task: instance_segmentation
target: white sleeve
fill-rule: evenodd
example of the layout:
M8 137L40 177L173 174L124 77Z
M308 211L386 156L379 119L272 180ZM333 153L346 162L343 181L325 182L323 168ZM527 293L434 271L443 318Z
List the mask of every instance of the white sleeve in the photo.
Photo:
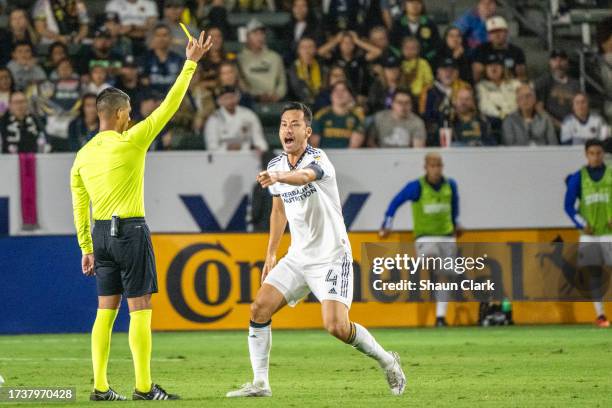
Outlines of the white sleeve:
M217 121L214 115L208 118L205 128L204 137L206 146L206 150L212 151L216 151L223 150L220 144L218 136L219 132Z
M260 121L256 114L251 112L252 130L252 134L253 138L252 142L253 146L254 146L263 151L268 150L268 145L266 140L264 136L263 129Z
M572 141L573 137L571 130L571 120L570 118L566 118L561 125L560 140L562 144L566 143L570 143Z

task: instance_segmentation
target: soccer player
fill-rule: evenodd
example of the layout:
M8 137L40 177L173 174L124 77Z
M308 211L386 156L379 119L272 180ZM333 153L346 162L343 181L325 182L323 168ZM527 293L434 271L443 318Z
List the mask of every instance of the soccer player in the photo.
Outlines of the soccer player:
M282 112L279 134L284 153L270 161L266 170L258 174L257 179L263 188L268 188L273 198L268 249L262 273L262 284L251 307L248 345L254 377L252 383L247 383L238 390L227 393L227 397L264 397L272 395L269 380L269 357L271 345L271 317L287 304L293 306L312 291L321 303L323 323L326 330L335 337L377 361L385 373L391 391L395 396L403 393L406 381L397 353L384 350L363 326L350 321L349 314L353 291L353 273L351 249L342 214L334 167L322 150L313 148L307 143L312 134L312 113L306 105L298 102L291 102L285 106ZM290 227L291 245L286 256L276 263L276 252L288 221Z
M564 202L565 211L575 225L581 232L579 240L578 259L578 267L587 268L590 275L596 279L601 276L604 265L612 267L612 170L604 164L604 150L602 142L597 139L588 139L585 144L585 153L588 164L567 178L567 189ZM594 301L596 316L596 325L603 328L609 327L610 323L605 316L604 305L602 301ZM599 296L593 287L595 299ZM576 210L576 201L580 201Z
M413 230L417 255L423 255L429 257L455 257L457 252L456 237L462 232L458 226L459 200L457 185L454 179L443 177L443 162L440 154L431 152L425 155L425 175L416 180L409 182L391 201L386 212L380 233L381 237L387 237L391 230L393 219L398 208L407 201L412 201ZM445 293L436 293L436 327L442 327L447 325L445 318L448 304ZM452 278L452 271L433 271L441 277L449 274Z
M159 107L144 120L128 129L131 108L129 96L117 88L108 88L98 95L96 104L100 125L100 132L78 152L71 170L71 184L74 220L82 253L82 272L89 277L95 274L98 294L98 309L92 332L92 357L94 377L94 389L89 399L96 401L126 400L108 386L107 373L112 328L120 305L122 295L126 296L130 314L129 342L134 364L136 385L133 400L154 400L179 399L177 395L169 394L151 381L150 364L152 343L151 328L152 303L150 294L158 292L154 257L149 231L144 218L144 172L146 152L157 135L179 108L199 61L212 46L210 37L205 40L205 33L201 32L199 39L191 38L186 48L186 61L178 78ZM93 240L90 230L90 201L94 220Z

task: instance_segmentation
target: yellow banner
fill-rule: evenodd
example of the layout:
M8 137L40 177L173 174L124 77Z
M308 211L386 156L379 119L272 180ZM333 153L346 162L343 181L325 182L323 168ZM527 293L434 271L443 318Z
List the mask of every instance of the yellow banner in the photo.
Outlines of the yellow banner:
M267 234L222 233L212 234L154 235L153 240L157 263L159 293L154 296L153 329L161 330L243 329L248 326L250 305L260 285L260 275L265 256L268 238ZM381 241L376 233L349 233L356 269L355 278L356 284L354 300L351 312L352 319L370 327L394 327L432 325L435 318L433 302L412 303L404 299L391 303L380 303L373 295L371 285L359 274L358 263L361 257L361 243ZM564 323L589 322L595 317L591 303L545 302L514 302L514 319L516 323ZM463 235L460 241L469 242L549 242L559 237L567 242L575 242L579 236L573 229L560 230L472 231ZM312 298L307 298L295 308L287 307L274 316L274 327L279 328L308 328L321 327L320 305ZM476 324L478 316L478 302L450 304L447 320L452 324ZM401 241L412 242L411 233L396 233L387 238L385 242ZM279 255L284 254L289 246L289 235L282 239Z

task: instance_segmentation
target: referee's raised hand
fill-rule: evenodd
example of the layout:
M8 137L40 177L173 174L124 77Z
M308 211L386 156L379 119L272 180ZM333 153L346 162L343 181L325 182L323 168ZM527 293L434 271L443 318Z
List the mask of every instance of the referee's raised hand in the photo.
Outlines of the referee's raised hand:
M200 33L199 39L192 37L189 41L186 48L186 55L187 59L197 62L210 50L213 44L211 37L205 35L205 30Z

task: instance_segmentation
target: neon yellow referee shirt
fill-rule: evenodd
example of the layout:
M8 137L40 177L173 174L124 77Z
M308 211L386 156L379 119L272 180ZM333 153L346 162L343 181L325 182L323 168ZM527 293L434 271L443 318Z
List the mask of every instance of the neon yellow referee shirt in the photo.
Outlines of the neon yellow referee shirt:
M197 66L196 62L187 59L175 83L160 106L145 119L121 134L113 130L100 132L93 138L78 152L71 170L71 185L74 219L79 245L84 255L93 252L90 224L89 205L91 200L93 220L110 220L114 214L122 218L144 217L144 177L145 159L148 148L158 134L179 108Z

